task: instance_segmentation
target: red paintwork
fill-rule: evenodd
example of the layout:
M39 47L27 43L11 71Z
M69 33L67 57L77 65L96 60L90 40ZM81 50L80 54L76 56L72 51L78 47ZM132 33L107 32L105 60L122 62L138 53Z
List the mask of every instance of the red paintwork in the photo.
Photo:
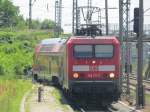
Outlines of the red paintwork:
M73 67L73 65L90 65L90 67L94 67L95 69L94 71L86 72L77 72L81 75L80 76L79 80L110 80L110 77L109 79L108 74L113 73L115 74L115 79L118 79L120 75L120 44L116 37L102 37L90 38L82 37L78 38L76 37L72 37L68 40L67 44L67 48L68 64L68 71L67 71L69 76L69 80L74 80L73 75L74 72L72 71ZM77 59L73 57L73 48L74 44L113 44L114 46L114 57L110 59L90 58L83 59ZM105 71L96 71L98 65L115 65L116 67L116 68L115 72ZM97 62L94 65L92 62L93 60Z
M41 48L41 45L37 45L35 48L35 56L38 56Z

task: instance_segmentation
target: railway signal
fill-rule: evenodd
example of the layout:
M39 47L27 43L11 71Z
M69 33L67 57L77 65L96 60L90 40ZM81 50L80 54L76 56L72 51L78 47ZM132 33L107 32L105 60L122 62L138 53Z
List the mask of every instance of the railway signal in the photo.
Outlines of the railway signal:
M139 8L134 8L134 29L133 27L135 34L136 32L139 36Z

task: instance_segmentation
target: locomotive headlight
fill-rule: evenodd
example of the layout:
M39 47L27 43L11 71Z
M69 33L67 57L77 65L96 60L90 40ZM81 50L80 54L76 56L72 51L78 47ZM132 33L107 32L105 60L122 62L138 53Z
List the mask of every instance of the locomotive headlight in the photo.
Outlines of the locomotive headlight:
M109 77L112 78L116 77L115 76L115 74L114 73L110 73Z
M94 60L93 59L92 64L95 64L97 62Z
M77 79L78 77L79 79L79 74L78 73L74 73L73 76L73 77Z

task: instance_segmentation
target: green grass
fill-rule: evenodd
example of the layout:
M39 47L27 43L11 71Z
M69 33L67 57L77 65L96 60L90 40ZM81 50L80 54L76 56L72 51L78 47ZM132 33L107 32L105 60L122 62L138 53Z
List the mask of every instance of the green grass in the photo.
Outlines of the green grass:
M25 93L31 89L32 85L31 81L21 80L0 80L0 111L3 112L20 112L20 107L22 99Z
M146 102L149 104L150 102L150 94L146 94L145 97Z
M54 102L53 107L58 107L56 106L63 108L61 109L65 112L69 112L70 110L70 106L65 103L65 99L64 99L62 94L58 89L54 88L53 89L53 90L51 94L52 94L52 95L55 99L55 104ZM71 109L71 111L72 111L72 110Z
M47 38L51 38L53 35L53 33L48 31L40 30L25 30L21 31L17 30L17 31L10 30L6 30L0 29L0 112L20 112L20 104L23 97L25 93L31 89L32 85L31 81L23 80L23 71L26 66L32 66L33 62L33 57L35 45L41 40Z
M20 105L22 98L27 91L31 89L32 83L29 81L23 80L23 71L26 66L32 66L33 62L33 59L34 49L37 44L38 43L42 40L46 38L53 38L54 36L53 32L48 30L24 30L6 29L0 29L0 112L19 112L20 106ZM56 97L60 99L60 97L57 90L56 95Z
M57 102L61 102L60 101L62 98L62 96L59 90L55 88L53 88L52 95L53 96L55 97Z

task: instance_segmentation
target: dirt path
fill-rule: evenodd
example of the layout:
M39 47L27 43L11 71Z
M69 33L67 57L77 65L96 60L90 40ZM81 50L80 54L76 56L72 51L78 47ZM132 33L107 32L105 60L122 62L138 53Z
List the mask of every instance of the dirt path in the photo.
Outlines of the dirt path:
M44 86L43 88L44 92L43 90L42 95L41 102L38 102L38 98L37 91L38 86L37 85L28 97L27 97L25 105L25 112L73 112L72 108L69 106L63 98L61 98L59 91L54 88L55 87L48 86Z

